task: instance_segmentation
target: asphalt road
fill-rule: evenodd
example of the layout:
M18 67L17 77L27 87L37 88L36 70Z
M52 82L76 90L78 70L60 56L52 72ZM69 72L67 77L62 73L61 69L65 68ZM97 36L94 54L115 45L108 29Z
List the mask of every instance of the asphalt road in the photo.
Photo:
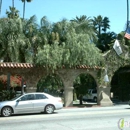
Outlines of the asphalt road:
M123 130L130 130L130 106L126 105L118 105L116 106L106 107L78 108L65 108L61 110L56 111L54 114L28 114L18 115L14 115L10 117L0 117L0 130L119 130L118 125L120 120L124 119L125 124L124 125Z

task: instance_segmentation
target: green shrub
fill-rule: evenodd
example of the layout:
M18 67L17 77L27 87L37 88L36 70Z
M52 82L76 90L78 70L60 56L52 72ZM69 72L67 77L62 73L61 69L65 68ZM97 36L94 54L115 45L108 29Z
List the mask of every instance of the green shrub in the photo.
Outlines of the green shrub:
M9 100L15 97L16 95L14 91L4 90L3 89L0 93L0 101L4 101Z

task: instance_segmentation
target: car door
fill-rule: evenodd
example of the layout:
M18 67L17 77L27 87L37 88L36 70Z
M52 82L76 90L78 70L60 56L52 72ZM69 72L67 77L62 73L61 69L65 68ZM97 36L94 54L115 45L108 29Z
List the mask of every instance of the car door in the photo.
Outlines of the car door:
M45 106L48 104L48 98L43 94L35 94L34 106L34 110L35 112L39 112L44 111Z
M91 94L92 90L90 88L88 91L87 98L90 99L91 99L92 93Z
M29 113L33 112L33 105L34 107L33 103L34 99L34 94L27 94L25 95L24 95L21 97L16 101L15 110L16 113Z

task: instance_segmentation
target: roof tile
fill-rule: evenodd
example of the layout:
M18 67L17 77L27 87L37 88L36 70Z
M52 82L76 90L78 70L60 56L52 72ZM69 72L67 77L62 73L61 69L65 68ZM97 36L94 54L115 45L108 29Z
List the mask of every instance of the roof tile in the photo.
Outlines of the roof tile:
M27 63L22 63L8 62L1 62L0 64L0 68L32 68L35 66L33 64ZM94 68L97 69L101 69L101 67L97 66L91 67L93 66L82 65L78 65L70 68L84 69L90 69ZM64 68L65 68L64 64L63 67ZM43 66L44 68L46 67L44 66Z

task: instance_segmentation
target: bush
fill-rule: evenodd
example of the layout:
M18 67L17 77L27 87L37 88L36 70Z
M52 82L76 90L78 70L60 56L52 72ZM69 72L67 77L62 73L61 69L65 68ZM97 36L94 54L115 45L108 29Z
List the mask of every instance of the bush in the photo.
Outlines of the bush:
M0 101L4 101L9 100L15 97L16 96L15 92L7 90L2 90L0 93Z

